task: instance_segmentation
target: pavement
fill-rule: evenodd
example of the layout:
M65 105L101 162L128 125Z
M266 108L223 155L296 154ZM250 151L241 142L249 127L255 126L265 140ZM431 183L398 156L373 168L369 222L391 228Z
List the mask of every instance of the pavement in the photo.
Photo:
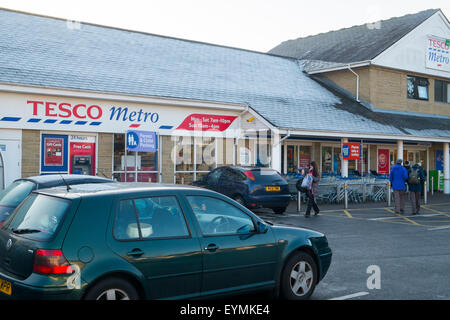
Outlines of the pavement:
M284 215L276 215L270 210L256 210L256 214L277 224L300 227L316 230L325 234L333 251L333 260L327 275L317 287L311 299L320 300L357 300L361 299L368 300L450 300L450 195L435 194L426 205L422 205L420 215L409 215L409 202L406 202L405 216L396 214L392 207L387 207L386 203L355 205L343 210L342 205L319 205L321 212L318 216L306 219L303 215L306 206L302 207L303 212L298 214L295 201L291 204Z

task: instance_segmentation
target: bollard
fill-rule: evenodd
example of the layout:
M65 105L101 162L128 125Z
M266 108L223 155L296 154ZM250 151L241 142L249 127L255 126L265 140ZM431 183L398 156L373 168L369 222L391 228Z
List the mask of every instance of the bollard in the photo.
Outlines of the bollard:
M303 194L299 191L298 190L297 199L297 212L301 212L301 194Z
M431 177L431 194L433 197L434 193L434 177Z
M387 189L387 199L388 207L392 206L391 205L391 185L389 181L387 184L388 191Z
M428 204L428 185L426 180L424 183L424 203L425 205Z
M344 193L345 209L348 209L349 197L349 186L347 180L344 185Z
M182 177L181 180L182 185L184 185L184 177Z

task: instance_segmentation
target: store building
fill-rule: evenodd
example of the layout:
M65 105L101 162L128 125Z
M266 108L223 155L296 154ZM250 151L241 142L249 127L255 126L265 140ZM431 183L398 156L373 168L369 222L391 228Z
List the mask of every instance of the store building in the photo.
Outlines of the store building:
M345 176L353 168L362 171L373 170L383 173L380 152L400 150L414 150L414 156L431 166L429 153L435 145L447 146L450 141L450 117L401 114L375 110L333 82L314 78L303 71L304 67L298 59L88 24L68 22L64 20L0 9L0 43L3 51L0 57L0 147L6 184L16 177L59 172L93 174L114 178L120 181L145 181L171 183L190 183L219 165L252 165L267 166L287 173L314 160L320 163L323 172L338 172ZM359 160L347 160L342 157L342 146L351 148L353 144L362 151Z
M435 9L405 16L284 42L270 51L271 53L300 59L305 70L311 77L331 88L341 91L349 97L360 102L370 111L386 119L417 137L428 135L437 139L413 142L406 138L395 141L371 142L367 143L364 151L366 168L378 171L377 158L389 156L390 162L398 158L408 160L413 163L422 162L427 169L445 171L447 189L449 193L448 144L444 141L440 142L438 138L448 136L450 113L450 30L449 21L441 10ZM321 152L326 155L326 161L322 163L322 170L330 170L330 154L339 155L339 149L335 142L333 149L324 145ZM361 169L360 165L355 162L348 165L353 169Z

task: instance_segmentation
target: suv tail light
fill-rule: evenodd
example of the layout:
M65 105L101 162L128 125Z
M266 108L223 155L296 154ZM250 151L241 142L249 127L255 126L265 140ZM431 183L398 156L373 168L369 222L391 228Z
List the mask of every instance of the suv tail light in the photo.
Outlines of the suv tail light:
M35 255L33 267L33 272L44 274L70 274L75 271L70 267L68 262L64 256L61 250L56 250L38 249Z
M249 171L245 171L244 173L245 177L246 175L250 180L255 181L255 178L251 170L247 170Z

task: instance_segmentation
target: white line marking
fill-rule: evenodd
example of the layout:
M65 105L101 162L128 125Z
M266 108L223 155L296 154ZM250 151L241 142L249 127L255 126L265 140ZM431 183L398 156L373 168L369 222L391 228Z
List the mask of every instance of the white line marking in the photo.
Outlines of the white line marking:
M364 296L369 294L369 292L361 292L357 293L340 297L329 299L330 300L345 300L354 298Z
M427 229L430 231L441 230L450 229L450 226L445 226L443 227L438 227Z
M420 215L415 215L405 216L387 217L375 218L367 219L373 221L385 220L396 219L404 217L412 218L421 217L426 217L443 216L440 214L429 214L423 215L424 214Z

